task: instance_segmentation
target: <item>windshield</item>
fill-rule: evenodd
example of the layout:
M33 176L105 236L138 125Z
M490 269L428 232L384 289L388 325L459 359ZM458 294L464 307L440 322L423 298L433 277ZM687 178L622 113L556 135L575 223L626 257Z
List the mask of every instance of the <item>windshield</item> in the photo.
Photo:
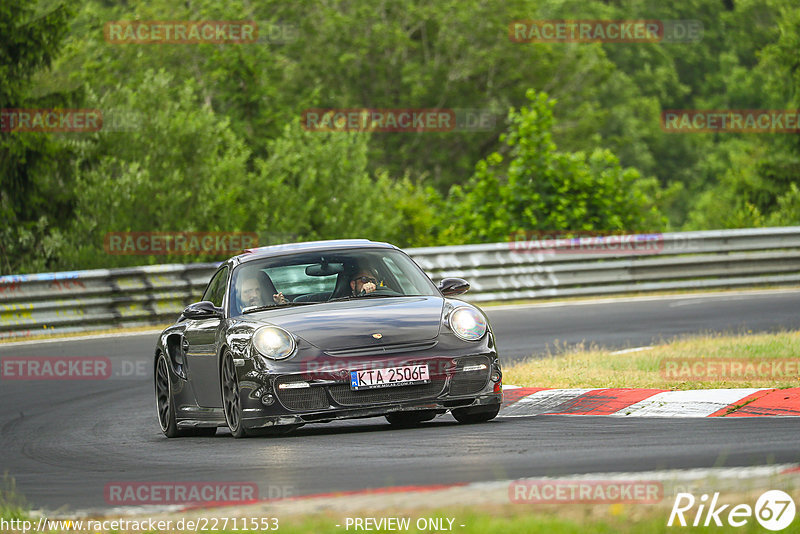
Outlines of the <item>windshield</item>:
M373 249L326 250L246 262L235 269L231 283L230 314L235 316L248 311L265 307L320 303L353 298L386 298L408 296L438 296L439 292L425 273L405 253L392 249Z

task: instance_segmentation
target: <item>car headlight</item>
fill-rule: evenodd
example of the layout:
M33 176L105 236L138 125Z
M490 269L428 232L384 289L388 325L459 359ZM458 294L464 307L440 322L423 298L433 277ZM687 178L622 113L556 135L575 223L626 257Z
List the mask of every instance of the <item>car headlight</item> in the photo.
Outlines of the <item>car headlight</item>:
M463 307L459 307L452 311L449 316L448 322L451 329L459 338L468 341L476 341L482 338L487 330L487 324L485 319L482 314L471 308Z
M252 338L254 346L259 353L267 358L275 360L281 360L290 357L294 352L296 348L296 343L293 337L286 331L280 328L271 326L265 326L256 330Z

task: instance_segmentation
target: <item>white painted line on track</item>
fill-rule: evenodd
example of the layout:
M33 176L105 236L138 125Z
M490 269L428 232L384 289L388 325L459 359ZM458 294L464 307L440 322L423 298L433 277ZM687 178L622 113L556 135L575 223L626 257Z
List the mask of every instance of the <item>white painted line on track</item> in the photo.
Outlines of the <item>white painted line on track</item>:
M643 351L650 350L654 348L653 346L641 346L643 347L638 347L620 350L609 353L612 355L618 355Z
M161 333L163 329L151 330L131 332L115 332L103 334L65 337L57 337L33 340L9 342L0 343L0 348L23 345L30 345L44 343L63 343L73 341L84 341L89 340L136 336L157 335Z
M800 293L800 289L775 289L773 290L766 290L746 291L748 290L705 293L691 293L672 295L629 297L588 299L582 300L534 303L500 305L482 307L486 312L539 308L561 307L568 306L585 306L595 304L610 304L678 300L713 298L739 298L749 296L770 296ZM476 304L481 308L480 303Z

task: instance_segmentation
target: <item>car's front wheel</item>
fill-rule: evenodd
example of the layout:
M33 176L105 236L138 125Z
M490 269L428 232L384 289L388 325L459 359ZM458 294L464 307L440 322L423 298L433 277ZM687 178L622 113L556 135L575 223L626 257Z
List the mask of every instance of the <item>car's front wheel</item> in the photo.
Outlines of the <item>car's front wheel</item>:
M248 435L243 425L242 416L242 409L239 385L233 357L230 351L226 351L223 357L221 372L221 384L223 408L227 425L235 438L242 438Z
M453 416L459 423L466 424L470 424L486 422L494 418L498 415L500 408L500 404L494 405L469 407L465 408L453 409L451 412Z
M175 403L172 388L171 377L166 356L162 353L159 357L156 363L155 376L155 383L156 405L159 422L162 432L169 438L194 436L203 437L210 437L214 435L216 431L216 427L193 428L178 428L175 414Z
M156 363L155 376L155 385L156 405L159 422L162 432L169 438L183 437L196 435L200 434L190 429L182 429L178 428L175 414L175 402L172 390L171 376L166 355L161 352Z

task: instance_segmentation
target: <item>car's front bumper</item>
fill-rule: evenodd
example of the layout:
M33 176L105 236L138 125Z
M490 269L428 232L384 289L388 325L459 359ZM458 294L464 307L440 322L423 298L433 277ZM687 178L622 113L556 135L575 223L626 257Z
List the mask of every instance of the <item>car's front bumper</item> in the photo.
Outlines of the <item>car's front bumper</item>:
M396 412L406 412L419 410L445 413L449 409L484 405L495 406L502 403L502 393L489 393L466 399L437 399L433 401L423 401L396 403L354 408L343 408L314 412L304 412L279 415L265 415L260 409L244 409L243 423L245 427L251 429L280 425L285 425L327 422L340 419L351 419L381 416Z
M485 353L454 356L414 356L403 358L403 363L426 363L429 367L431 381L426 384L389 387L362 391L350 389L349 370L361 367L350 363L344 369L316 369L312 372L304 371L276 373L250 372L240 378L243 422L247 429L277 425L325 422L339 419L381 416L394 412L422 410L444 412L451 409L483 405L499 405L502 401L502 374L496 353L491 350ZM399 364L396 358L384 360L372 358L368 363L372 368ZM303 388L285 387L299 385Z

